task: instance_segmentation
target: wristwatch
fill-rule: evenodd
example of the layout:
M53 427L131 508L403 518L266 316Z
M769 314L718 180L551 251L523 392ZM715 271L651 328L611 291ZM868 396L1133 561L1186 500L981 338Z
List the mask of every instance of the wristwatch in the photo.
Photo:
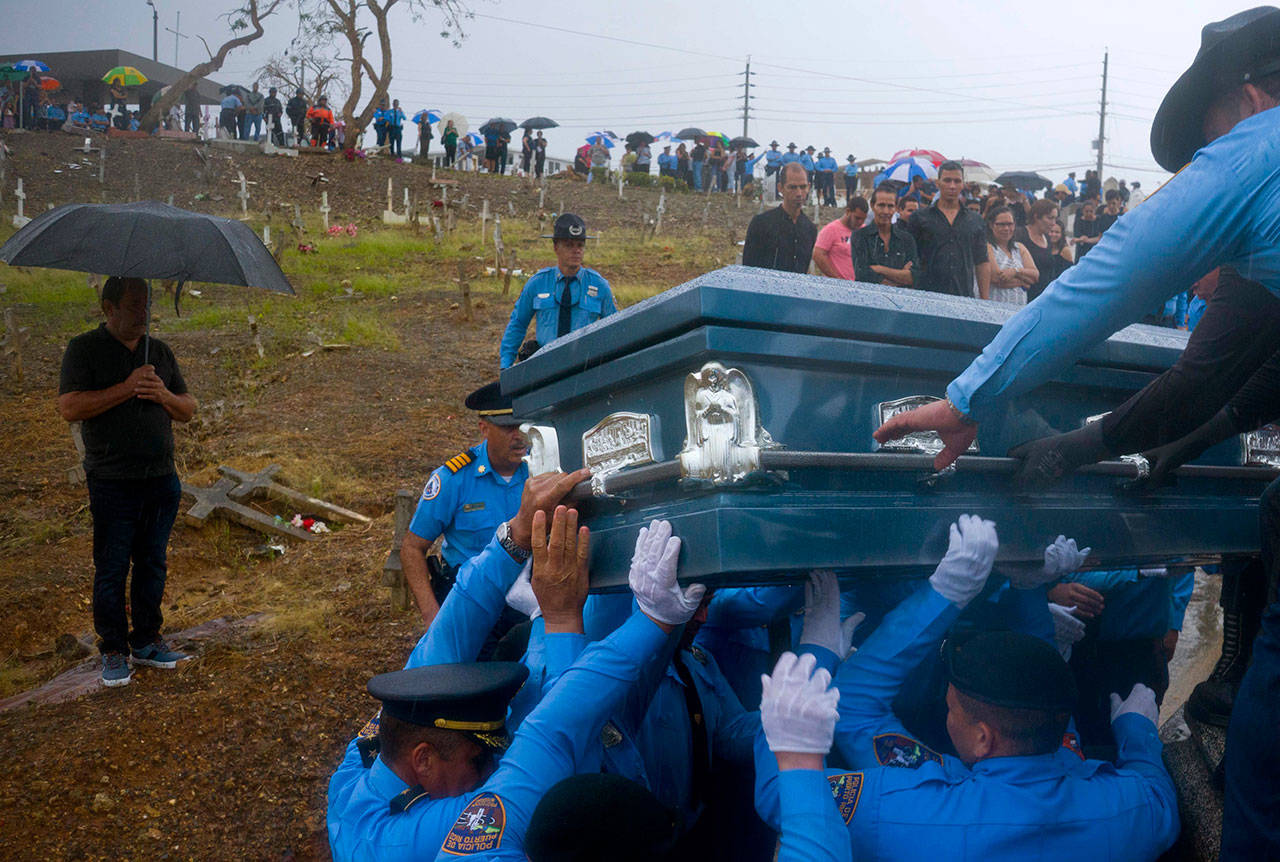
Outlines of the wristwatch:
M509 521L504 521L497 527L496 536L503 549L518 563L523 564L531 557L531 551L518 546L511 537Z

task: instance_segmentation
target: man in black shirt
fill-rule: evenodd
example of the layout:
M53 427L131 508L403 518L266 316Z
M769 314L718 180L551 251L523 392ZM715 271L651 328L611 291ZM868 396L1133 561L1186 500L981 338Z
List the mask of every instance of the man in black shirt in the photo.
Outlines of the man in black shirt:
M747 230L742 259L743 265L802 273L807 272L810 264L813 247L817 237L817 229L801 210L810 188L806 172L800 163L795 162L782 166L778 181L783 200L779 207L753 217Z
M275 146L284 147L285 143L282 125L283 106L277 95L277 87L271 87L263 103L263 114L270 118L271 141Z
M147 284L143 280L111 277L101 290L105 323L72 339L62 359L58 406L62 419L81 423L85 449L84 463L94 526L94 563L93 616L103 658L102 684L113 687L127 684L131 678L127 656L131 653L134 664L171 668L188 656L169 649L160 635L168 538L178 510L182 490L174 468L172 421L188 422L196 408L170 348L158 339L144 339L149 311ZM133 573L129 594L134 626L130 633L125 588L131 560Z
M959 296L974 297L975 276L979 295L983 300L989 297L990 268L984 222L981 216L966 209L960 198L964 183L962 166L958 162L948 161L940 164L937 182L939 193L937 202L914 213L905 226L916 242L920 261L919 270L914 273L914 288Z
M896 194L892 188L882 184L872 194L873 223L854 232L851 241L856 281L906 287L913 284L913 268L918 264L918 253L914 239L904 228L894 224L893 218L896 208Z

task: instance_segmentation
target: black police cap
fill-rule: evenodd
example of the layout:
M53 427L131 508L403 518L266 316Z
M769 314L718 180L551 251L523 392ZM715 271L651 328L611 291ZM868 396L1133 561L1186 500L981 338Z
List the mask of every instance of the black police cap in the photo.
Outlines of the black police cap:
M1020 632L1001 631L979 633L967 638L955 636L949 640L944 654L950 683L959 691L975 699L998 707L1063 712L1073 711L1078 697L1073 675L1055 647L1038 638Z
M678 817L645 787L614 774L592 773L577 775L563 780L551 787L539 802L531 816L523 848L532 862L556 862L608 859L614 862L647 862L668 859L678 835Z
M503 394L499 381L493 381L477 389L468 395L464 401L465 407L476 412L479 417L496 425L511 426L520 424L522 420L514 416L511 396Z
M1270 6L1262 6L1235 14L1221 21L1210 23L1203 28L1201 46L1192 64L1172 86L1157 111L1151 130L1151 149L1156 162L1169 171L1175 172L1181 169L1206 142L1202 129L1204 115L1214 98L1234 87L1280 72L1280 9Z
M377 675L368 682L367 691L382 702L384 713L409 724L470 733L484 743L495 748L505 747L506 739L505 720L509 703L528 676L528 668L517 662L475 662L436 665L413 668Z
M542 238L561 239L594 239L598 237L587 235L585 221L579 216L572 213L564 213L557 217L553 227L553 233L549 235L543 235Z

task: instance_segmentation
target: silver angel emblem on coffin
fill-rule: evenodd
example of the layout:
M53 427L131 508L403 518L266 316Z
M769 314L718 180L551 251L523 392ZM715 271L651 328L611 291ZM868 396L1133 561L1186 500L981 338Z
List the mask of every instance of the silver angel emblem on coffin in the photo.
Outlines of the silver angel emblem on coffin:
M735 482L760 469L760 450L777 446L759 422L757 406L751 382L743 372L735 368L725 368L720 362L707 362L698 372L687 375L684 388L684 401L686 421L686 441L679 457L683 477L708 480L720 484Z
M936 455L946 448L935 431L921 431L908 434L899 439L876 445L879 450ZM933 396L916 395L879 403L875 406L877 427L896 415L943 399ZM978 454L979 450L975 440L966 450L966 454Z
M557 432L553 426L524 423L519 427L529 440L529 449L523 460L528 464L530 477L551 472L561 472Z

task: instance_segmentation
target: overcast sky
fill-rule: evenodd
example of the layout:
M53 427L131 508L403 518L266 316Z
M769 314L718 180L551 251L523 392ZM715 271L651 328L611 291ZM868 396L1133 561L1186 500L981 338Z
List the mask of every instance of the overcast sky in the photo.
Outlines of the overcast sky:
M796 8L781 0L620 3L576 0L468 0L475 17L465 23L467 37L459 49L439 37L439 14L429 10L418 23L400 6L393 15L394 81L392 92L409 112L426 107L462 112L477 126L490 116L548 115L564 126L548 133L552 155L567 156L595 129L676 131L689 124L734 135L742 133L742 70L750 54L754 85L749 134L759 141L830 147L838 159L884 157L901 148L919 146L987 162L999 169L1038 168L1056 180L1093 163L1104 49L1110 49L1106 174L1153 182L1168 176L1151 159L1148 140L1152 116L1166 90L1196 54L1201 26L1247 7L1236 0L1080 0L1066 5L988 0L963 8L936 0L899 0L895 4L812 3ZM144 0L42 0L37 4L0 0L0 53L115 48L151 55L152 15ZM228 34L217 0L159 0L160 60L173 63L177 12L183 33L203 35L215 48ZM267 54L285 48L298 27L295 14L283 13L268 21L265 38L232 54L215 80L248 84ZM197 38L188 38L179 47L179 65L190 66L205 56Z

